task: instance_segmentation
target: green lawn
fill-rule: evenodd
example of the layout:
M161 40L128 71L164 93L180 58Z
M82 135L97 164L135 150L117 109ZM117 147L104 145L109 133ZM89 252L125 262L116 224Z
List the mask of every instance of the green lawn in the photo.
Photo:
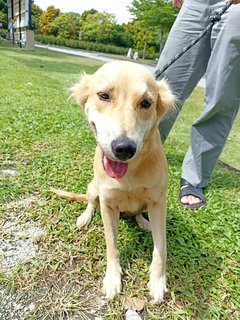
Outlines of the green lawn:
M190 125L201 111L204 90L197 88L189 99L164 147L168 158L170 181L168 199L167 237L168 245L168 255L167 270L169 291L162 306L154 306L150 304L147 287L148 273L152 250L152 235L139 229L134 221L122 219L120 223L119 246L123 271L123 290L122 295L107 305L101 295L101 284L106 266L105 245L102 222L99 215L95 216L88 229L81 231L76 230L75 221L84 208L83 204L68 202L50 195L47 191L51 186L77 192L84 192L92 177L92 161L95 145L94 139L81 110L69 100L69 87L76 82L82 71L93 72L100 66L100 62L39 49L34 52L26 52L17 48L0 46L0 189L0 226L16 215L20 225L30 221L37 222L46 229L45 233L36 240L40 253L32 259L13 268L0 271L0 288L6 288L7 292L19 301L26 301L34 303L35 307L31 313L23 319L70 319L72 314L76 315L93 309L105 319L124 319L124 301L129 297L137 297L145 300L145 307L141 314L144 319L227 319L239 319L240 273L239 249L240 243L239 221L240 215L240 174L219 163L214 170L210 184L206 191L207 206L196 212L185 210L178 204L179 182L181 171L181 163L188 146ZM238 150L240 150L240 118L239 115L220 160L229 166L240 169ZM25 208L20 203L32 196L37 200ZM6 231L0 230L0 245L6 238ZM15 170L16 174L10 175L2 172L8 169ZM10 210L8 204L14 203L14 209Z

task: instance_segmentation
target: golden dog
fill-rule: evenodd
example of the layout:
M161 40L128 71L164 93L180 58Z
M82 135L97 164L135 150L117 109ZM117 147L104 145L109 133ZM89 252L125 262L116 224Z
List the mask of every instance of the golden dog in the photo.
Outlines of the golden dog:
M141 227L146 229L150 226L153 238L154 246L150 271L149 291L155 303L160 303L166 290L165 266L166 262L166 198L168 178L167 165L158 129L159 119L174 105L174 97L165 81L156 81L153 75L143 66L134 63L116 61L104 65L93 75L83 75L81 81L72 88L72 94L78 103L84 108L86 116L93 130L97 143L94 161L94 178L88 186L87 195L80 195L54 189L52 191L62 197L73 200L88 201L87 208L77 220L77 226L81 228L89 224L96 208L100 208L105 233L107 250L107 267L103 285L106 298L112 298L121 291L121 270L117 245L118 222L120 213L135 215L138 223ZM149 222L142 216L143 210L148 212Z

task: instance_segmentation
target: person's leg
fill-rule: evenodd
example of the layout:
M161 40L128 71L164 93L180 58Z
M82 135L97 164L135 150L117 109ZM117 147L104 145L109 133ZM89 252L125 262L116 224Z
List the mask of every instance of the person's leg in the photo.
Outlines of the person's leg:
M193 123L191 130L191 144L183 162L182 173L182 177L194 186L201 188L206 187L210 176L224 146L226 141L235 117L239 109L240 97L240 72L239 74L240 66L240 5L233 5L230 9L228 13L223 16L221 23L217 24L212 33L212 43L213 47L207 70L206 87L206 92L204 106L204 111L200 117ZM180 200L184 203L189 203L195 199L186 201L185 197Z
M182 105L186 99L191 93L205 72L210 54L210 37L208 34L188 51L177 61L164 72L163 77L167 79L177 99L176 110L165 116L161 121L159 125L162 141L164 142L168 135L181 109ZM158 62L156 69L159 70L187 45L199 35L209 23L209 6L205 0L185 0L179 14L169 35L163 51Z

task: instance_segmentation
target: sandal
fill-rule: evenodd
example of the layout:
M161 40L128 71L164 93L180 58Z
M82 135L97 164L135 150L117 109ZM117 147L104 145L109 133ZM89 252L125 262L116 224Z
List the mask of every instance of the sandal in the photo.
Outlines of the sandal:
M179 199L180 203L184 206L191 209L198 209L203 206L206 205L206 201L204 196L203 194L203 190L202 188L198 188L192 185L186 180L182 178L181 179L181 187L185 187L180 190ZM190 196L188 195L192 195L200 199L202 201L200 202L195 204L189 205L191 204L185 204L181 202L182 197L186 196Z

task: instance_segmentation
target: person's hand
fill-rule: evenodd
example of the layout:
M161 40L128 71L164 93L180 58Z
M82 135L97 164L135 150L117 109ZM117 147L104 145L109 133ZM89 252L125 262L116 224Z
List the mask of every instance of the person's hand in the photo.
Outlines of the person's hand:
M240 3L240 0L235 0L234 3L235 4L236 4ZM230 2L228 1L230 0L226 0L226 3Z
M172 0L172 4L174 8L175 7L181 8L182 5L184 0Z

